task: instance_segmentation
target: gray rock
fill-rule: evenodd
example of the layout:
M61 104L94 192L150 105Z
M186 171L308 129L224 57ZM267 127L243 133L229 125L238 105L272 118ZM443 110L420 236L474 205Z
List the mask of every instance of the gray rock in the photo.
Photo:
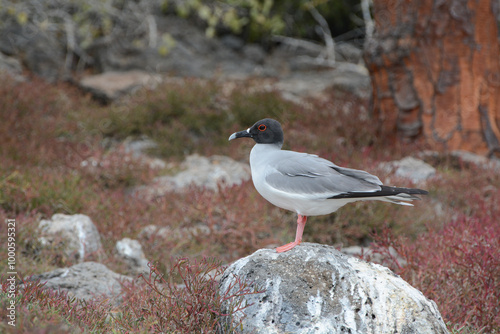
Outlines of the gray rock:
M107 103L144 85L157 82L157 77L149 73L160 73L166 76L209 78L244 79L257 76L276 77L288 81L287 75L293 74L290 82L282 83L296 91L317 94L325 87L346 89L362 97L370 96L371 87L367 70L361 65L360 49L349 43L337 43L336 48L337 63L322 63L319 56L326 50L323 45L292 39L291 45L277 47L271 55L258 44L245 44L241 38L229 35L218 38L208 38L204 29L191 20L168 14L158 14L160 4L141 1L141 5L126 2L118 11L110 7L111 12L100 12L99 16L113 16L113 33L92 40L80 35L80 22L67 13L83 10L81 6L58 0L51 5L59 10L47 10L46 5L22 7L28 9L28 23L21 25L11 16L0 29L0 52L15 58L28 69L50 81L67 79L74 73L88 67L103 74L86 77L79 82L81 87L88 90L103 102ZM285 90L284 95L295 101L297 96ZM67 35L71 26L75 35ZM40 22L49 25L43 29ZM97 10L93 3L91 11ZM72 40L75 45L68 45ZM346 60L352 63L341 62Z
M220 39L223 45L233 50L237 51L241 50L244 46L245 45L245 41L243 39L236 36L235 35L227 34L228 35L221 36Z
M371 80L368 71L364 65L359 65L348 63L338 63L338 64L332 74L331 83L333 88L349 92L363 99L367 99L371 94Z
M444 153L436 151L426 150L418 153L417 156L433 165L438 166L444 164L454 169L461 170L461 169L475 167L487 170L500 170L500 159L494 156L490 157L485 156L462 150L456 150Z
M243 333L414 333L426 334L449 333L434 302L429 300L421 293L385 267L349 257L326 245L304 243L288 252L279 254L270 249L262 249L249 256L236 261L225 272L220 283L221 293L225 293L234 282L234 275L253 282L250 286L255 286L266 291L260 294L245 295L244 300L249 306L233 315L233 323L237 323L242 319Z
M141 230L138 236L142 238L149 239L153 237L153 236L158 237L165 239L175 239L182 240L191 239L198 236L206 236L210 235L211 231L207 225L200 223L193 226L187 227L172 228L169 226L165 226L161 227L154 225L148 225Z
M275 84L275 88L282 92L286 98L295 102L299 102L301 98L305 97L316 96L320 94L327 89L332 89L346 91L350 92L362 98L367 98L371 93L371 88L369 74L367 70L364 66L345 63L339 63L335 69L331 69L319 71L305 71L292 73L292 75L284 76ZM294 96L297 98L289 98L289 96Z
M142 164L147 166L152 169L163 169L167 167L167 164L164 160L150 156L147 152L147 150L155 148L159 145L158 144L144 135L139 138L135 138L129 137L121 144L126 154L132 154L132 158Z
M60 242L64 244L64 252L69 256L75 256L78 260L83 261L89 254L99 252L102 248L99 232L93 222L88 216L80 214L72 215L58 214L54 214L50 220L40 220L39 227L41 234L40 240L43 245L53 244L56 242Z
M181 18L171 12L163 12L159 1L124 2L119 7L112 5L102 9L98 3L75 3L61 0L39 1L30 0L28 5L13 1L13 11L26 13L27 22L20 24L17 15L5 15L3 24L0 28L0 52L17 59L24 67L50 81L71 79L72 74L89 68L106 76L107 72L140 70L150 73L161 73L170 76L211 78L220 77L240 79L258 75L274 77L295 72L299 75L344 66L341 62L349 61L350 65L362 63L361 50L351 43L337 43L335 52L337 63L321 61L326 46L292 38L281 37L280 45L274 49L272 56L258 44L246 44L241 38L228 34L219 38L208 38L205 29L193 20ZM83 79L81 85L90 90L101 99L108 102L135 87L134 83L130 84L123 78L106 80L105 87L98 86L105 80L99 76ZM359 75L356 70L339 77L334 84L363 94L367 90L353 88L363 86L368 76ZM95 11L95 20L113 16L112 30L102 36L90 36L86 22ZM96 88L94 83L86 81L98 80ZM81 13L83 17L71 13Z
M11 56L20 60L29 70L47 80L53 82L62 78L64 74L64 44L53 34L40 28L29 22L23 25L21 25L11 18L9 18L9 22L5 22L0 29L0 52Z
M336 60L340 60L349 62L354 63L364 63L363 58L363 52L362 48L358 47L352 43L346 42L336 43L335 46Z
M275 84L276 89L284 93L290 94L299 98L313 95L331 87L333 75L333 70L317 72L309 72L299 73L285 77Z
M156 148L158 145L157 143L147 137L148 136L143 135L142 137L138 138L134 138L128 137L123 143L127 151L137 156L142 156L140 155L144 154L150 149Z
M236 51L234 43L225 39L225 43L216 38L207 38L205 31L188 20L172 15L154 16L157 29L157 40L146 43L142 43L143 47L138 47L137 38L141 39L141 36L124 36L121 40L110 45L101 45L96 54L97 61L101 66L101 71L119 71L137 69L158 73L167 73L174 76L207 78L222 74L234 76L247 76L252 74L257 66L256 62ZM163 40L164 36L168 36L172 43L162 52L158 51L165 44Z
M107 149L106 155L92 156L80 162L80 166L86 169L90 174L98 175L102 172L102 168L115 165L119 161L126 163L132 163L155 170L160 170L168 167L168 164L163 160L148 154L147 150L154 148L158 145L146 136L144 135L137 138L131 136L122 141L118 141L112 138L106 138L101 142L102 146ZM102 128L107 127L106 122L103 122Z
M256 44L248 44L244 46L242 51L244 56L248 59L254 62L259 64L263 64L267 55L263 48L260 45Z
M458 160L460 164L461 163L467 165L473 165L480 168L487 169L500 170L500 159L494 157L490 158L470 152L461 150L456 150L450 152L451 157ZM440 153L435 152L438 154Z
M158 237L166 239L167 238L172 234L172 230L169 226L161 227L151 224L146 226L139 232L139 237L142 238L149 239L154 237Z
M280 45L274 48L272 55L289 62L291 67L298 65L295 61L302 59L306 59L309 66L308 68L306 63L302 65L307 67L303 69L313 69L314 60L320 59L324 57L326 52L326 46L322 44L305 40L297 39L292 37L274 36L273 40L280 42ZM336 62L348 62L356 64L363 64L363 48L356 45L350 42L337 42L334 48ZM319 65L316 62L316 67Z
M472 164L478 167L483 168L488 168L500 170L500 160L496 158L490 158L476 154L471 152L460 150L456 150L451 152L451 156L456 158L465 163Z
M5 72L7 73L17 81L24 81L24 79L22 75L22 67L21 63L18 59L11 57L9 57L0 52L0 73Z
M160 76L137 70L131 70L133 71L115 72L109 72L85 77L79 82L80 87L92 93L95 98L104 102L108 103L128 93L131 93L144 86L152 88L162 81Z
M69 296L73 296L79 299L89 300L89 299L102 297L111 298L115 298L115 302L119 304L119 296L122 290L120 281L131 281L131 278L121 275L110 270L105 265L95 262L84 262L68 268L61 268L38 275L31 276L31 281L39 279L41 283L47 283L44 287L67 292Z
M124 238L116 243L115 249L119 257L123 259L127 264L132 272L137 273L145 273L149 272L148 261L145 256L141 245L139 241L127 238Z
M192 186L203 188L213 191L217 191L219 185L224 187L238 185L245 181L250 179L251 174L249 165L238 162L226 156L217 156L205 157L195 154L187 157L185 161L181 164L182 171L173 176L164 176L156 178L152 184L136 188L133 192L135 195L146 198L151 198L164 195L169 192L181 192Z
M430 178L434 177L436 173L436 169L430 165L423 161L412 157L407 157L401 160L389 162L380 164L380 167L388 172L390 172L399 177L405 178L417 183L428 180Z

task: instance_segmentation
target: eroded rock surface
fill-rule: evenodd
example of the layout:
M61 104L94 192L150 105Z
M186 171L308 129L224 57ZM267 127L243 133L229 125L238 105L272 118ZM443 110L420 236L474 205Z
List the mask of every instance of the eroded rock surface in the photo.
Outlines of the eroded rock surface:
M429 300L425 296L387 268L376 264L368 263L353 257L346 256L330 246L307 243L303 243L289 252L278 253L273 249L262 249L249 256L236 261L225 272L219 284L223 294L233 282L235 275L247 279L266 292L245 296L246 302L252 305L233 315L233 322L237 323L242 319L243 333L396 333L449 333L434 302Z

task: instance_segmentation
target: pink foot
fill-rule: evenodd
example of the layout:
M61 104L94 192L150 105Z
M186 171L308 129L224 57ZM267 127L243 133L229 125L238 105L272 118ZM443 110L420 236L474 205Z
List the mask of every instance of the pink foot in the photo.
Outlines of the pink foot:
M295 242L295 241L276 248L276 251L279 253L288 251L292 249L296 246L300 244L300 240L299 242Z
M279 253L288 251L292 249L296 246L300 244L302 239L302 236L307 219L307 217L299 214L298 216L297 223L297 228L295 241L276 248L276 251Z

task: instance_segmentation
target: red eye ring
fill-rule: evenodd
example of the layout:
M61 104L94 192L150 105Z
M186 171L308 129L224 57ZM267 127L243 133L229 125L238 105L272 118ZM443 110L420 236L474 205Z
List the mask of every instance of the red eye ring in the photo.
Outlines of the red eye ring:
M266 125L262 124L258 126L258 130L262 132L266 130L267 129Z

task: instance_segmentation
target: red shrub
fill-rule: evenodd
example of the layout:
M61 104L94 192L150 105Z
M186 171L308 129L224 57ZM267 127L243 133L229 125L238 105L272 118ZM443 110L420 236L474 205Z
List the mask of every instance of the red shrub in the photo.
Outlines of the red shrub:
M375 237L376 242L374 246L378 252L385 256L386 263L412 285L419 289L429 298L436 302L445 321L462 326L471 326L486 333L500 331L500 222L493 216L471 217L461 216L448 223L441 231L432 231L418 237L414 242L402 237L393 240L387 231ZM386 248L393 246L407 263L406 265L396 258L389 256Z
M219 293L217 277L223 273L225 268L220 266L219 262L213 259L204 259L199 262L181 258L176 261L166 275L162 274L156 266L150 265L151 270L148 277L143 277L146 285L124 285L125 290L124 303L131 308L126 315L117 320L123 329L134 330L139 323L154 332L193 333L214 333L222 325L221 317L229 316L249 306L242 304L243 300L239 297L249 294L260 293L249 287L246 282L236 278L233 292L229 293L230 289L224 295ZM222 313L224 303L230 303L228 313ZM228 332L233 332L236 328L230 328ZM179 280L182 284L175 284Z
M223 294L219 292L217 277L225 270L216 259L204 259L198 262L183 258L173 261L172 267L164 274L155 266L151 266L149 277L143 277L145 281L137 283L123 282L123 303L113 306L109 300L104 298L85 300L70 297L64 292L48 289L38 281L25 281L23 289L16 286L15 302L18 312L16 331L23 333L66 332L65 323L86 332L124 332L213 333L221 326L225 326L231 322L220 320L248 307L240 297L248 294L261 293L248 286L247 282L236 277L234 285ZM0 293L0 316L5 319L7 315L9 284L2 276L2 289ZM225 328L227 332L236 332L236 328ZM0 332L6 328L4 324L0 324Z
M23 288L16 291L15 304L17 308L16 328L16 332L23 333L39 333L56 332L60 333L69 332L64 324L68 322L74 327L78 327L81 329L90 329L101 332L105 332L108 328L107 321L107 316L111 308L109 302L105 299L85 301L70 297L64 292L46 289L43 284L38 281L25 281ZM2 304L10 301L6 298L8 286L2 276L2 283L1 300ZM7 307L2 307L0 313L1 317L6 319L5 311ZM0 333L4 327L0 326Z

